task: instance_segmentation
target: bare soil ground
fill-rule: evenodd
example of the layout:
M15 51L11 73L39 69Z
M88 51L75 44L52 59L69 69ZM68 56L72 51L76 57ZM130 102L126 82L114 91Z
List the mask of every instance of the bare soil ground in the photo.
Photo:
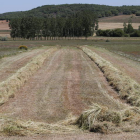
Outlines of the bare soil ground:
M0 139L3 140L139 140L140 136L140 134L136 134L138 135L132 133L128 133L116 134L111 134L107 135L92 133L87 133L83 132L85 133L73 134L54 134L40 135L42 136L38 135L25 137L14 137L16 136L9 137L5 137L1 136Z
M117 23L113 22L115 23L111 22L99 22L99 29L104 29L102 30L111 29L123 28L123 22L121 23ZM132 25L134 29L138 29L138 28L140 25L140 23L132 23Z
M112 23L124 23L124 22L128 23L128 22L131 18L132 23L140 23L140 16L130 15L118 15L120 16L107 17L101 18L100 17L99 22L105 22L109 23L107 22Z
M130 19L132 21L132 25L134 29L138 29L138 28L140 25L140 18L139 16L131 15L120 15L118 16L109 17L101 18L99 20L99 29L104 29L102 30L110 29L123 28L123 24L125 21L127 24Z
M81 50L74 47L63 47L57 51L45 61L43 65L25 84L16 94L14 98L12 98L6 103L0 106L0 112L1 116L5 116L10 118L22 120L27 121L31 120L35 122L42 122L50 124L59 123L66 120L69 117L78 117L84 110L89 108L92 103L97 103L101 105L106 106L111 109L115 109L118 110L122 109L122 105L121 106L109 98L112 97L122 104L126 105L122 100L119 99L115 91L110 87L103 74L93 61ZM108 140L115 139L120 139L124 140L129 139L139 139L140 135L137 133L128 133L109 135L104 135L80 131L72 133L65 133L56 134L54 129L53 134L36 135L32 136L20 137L9 137L1 136L0 139L55 139L59 140L64 139L77 139L81 140L88 139L104 139ZM1 76L6 75L1 81L5 80L9 76L9 72L7 68L15 71L27 63L31 58L35 56L43 50L36 50L36 51L23 54L11 57L7 57L0 62L1 67L0 72ZM107 54L103 56L102 52L97 50L96 52L102 54L100 55L107 59ZM129 64L128 67L132 67ZM113 60L117 63L117 61Z
M10 31L9 24L10 23L5 21L7 20L1 20L0 23L0 36L3 37L10 37L10 32L7 31Z
M9 26L9 22L6 22L5 20L1 20L3 21L0 21L0 30L10 30Z

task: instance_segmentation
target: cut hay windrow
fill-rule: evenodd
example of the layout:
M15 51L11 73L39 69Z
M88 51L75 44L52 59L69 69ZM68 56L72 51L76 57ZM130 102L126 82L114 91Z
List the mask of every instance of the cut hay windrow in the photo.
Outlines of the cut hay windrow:
M102 106L101 106L97 104L93 104L89 110L84 111L80 117L78 119L76 123L80 126L79 127L85 130L87 129L92 132L103 133L116 133L123 132L140 131L139 126L140 128L140 109L136 107L131 108L131 107L124 109L119 111L111 110L109 108Z
M111 86L116 90L121 98L126 100L131 105L139 107L140 105L140 85L135 81L127 75L118 69L114 67L111 63L107 61L98 55L97 54L86 47L80 47L83 51L84 52L94 61L104 74L104 75L108 81Z
M34 58L26 65L20 69L13 75L7 79L7 80L0 83L0 105L4 104L10 97L14 97L16 91L28 80L30 76L34 73L42 66L44 61L55 51L58 49L56 48L53 48L49 49L42 54L41 54Z
M57 123L51 124L43 122L35 122L30 120L30 121L17 120L8 118L2 118L1 116L0 121L3 123L0 123L0 134L10 136L23 136L37 134L43 134L60 133L58 134L63 133L61 134L67 133L71 133L80 132L80 131L76 126L68 124L59 124Z

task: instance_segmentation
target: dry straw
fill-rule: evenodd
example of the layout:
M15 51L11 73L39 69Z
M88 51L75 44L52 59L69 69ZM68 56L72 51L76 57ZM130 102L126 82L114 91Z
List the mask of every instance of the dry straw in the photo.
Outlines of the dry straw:
M34 134L38 134L55 133L71 133L69 132L74 133L79 131L81 130L77 129L77 127L72 125L59 123L50 124L43 122L26 121L21 120L17 120L6 118L1 118L0 121L2 121L2 123L0 123L0 133L5 135L12 136L22 136Z
M101 57L86 47L80 47L97 65L101 70L110 84L119 93L120 97L126 99L128 103L139 107L132 107L124 104L120 102L120 105L124 107L119 110L109 109L108 107L99 105L100 104L93 104L88 110L84 111L78 119L76 123L78 124L80 128L85 129L87 129L92 132L109 133L116 133L124 131L125 132L139 131L140 121L140 108L139 110L140 102L140 96L139 98L140 92L140 85L124 73L119 70L112 65L112 64ZM115 103L119 103L118 101L112 98L112 99ZM108 97L110 99L111 99L109 95Z
M140 129L138 128L137 128L140 123L140 112L139 108L135 107L131 108L131 107L118 111L114 110L110 110L109 108L102 106L101 106L97 104L93 104L90 108L89 110L84 111L77 121L76 123L78 124L80 128L85 129L87 129L92 132L107 133L116 133L124 131L127 129L127 126L132 126L134 123L135 127L135 128L130 130L128 131L134 131L135 129ZM137 123L137 127L136 125ZM136 130L138 131L140 130Z
M126 101L132 105L136 106L140 106L140 85L135 81L128 76L124 73L113 66L112 64L101 57L86 47L79 47L98 65L98 66L104 74L104 75L108 81L111 86L116 90L121 98L126 100Z
M5 81L1 82L0 85L0 105L4 104L10 97L14 97L15 92L28 80L31 75L35 72L42 66L44 61L55 51L56 51L56 48L53 48L49 49L42 54L41 54L34 58L26 65L20 69L12 76Z

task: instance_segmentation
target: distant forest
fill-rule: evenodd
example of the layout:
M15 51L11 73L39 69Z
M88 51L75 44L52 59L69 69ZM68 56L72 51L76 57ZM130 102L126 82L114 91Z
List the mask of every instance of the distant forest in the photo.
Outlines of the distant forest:
M96 30L97 37L98 36L107 36L120 37L125 36L140 37L140 26L138 30L134 30L131 24L130 20L128 24L124 23L124 29L108 30L102 31L104 30L98 30L98 18L112 16L116 16L120 14L135 14L139 17L140 6L127 6L117 7L101 5L85 4L73 4L69 5L67 4L65 5L48 5L36 8L29 11L21 12L14 12L1 14L0 17L1 20L9 20L9 24L11 31L10 35L13 39L20 38L28 39L33 40L40 40L44 39L46 40L63 39L63 38L67 39L83 37L84 36L86 40L88 36L93 36Z
M10 12L6 13L0 14L0 20L9 20L15 18L29 17L46 18L50 18L61 17L65 18L66 17L70 17L78 12L86 11L88 10L92 12L98 16L98 18L112 16L116 16L120 14L127 14L125 15L136 14L138 17L140 14L140 6L125 6L125 5L120 7L118 6L108 6L104 5L86 4L66 4L62 5L47 5L35 8L31 10L27 11Z
M63 38L67 39L76 38L74 37L78 38L82 36L85 36L86 39L89 36L93 36L94 32L94 31L98 29L98 20L97 16L90 11L83 11L71 16L72 17L59 17L53 18L55 17L50 18L46 18L30 17L15 18L10 20L9 24L11 31L11 33L10 34L13 39L20 38L28 39L33 40L41 40L45 38L45 40L49 40L47 39L54 40Z

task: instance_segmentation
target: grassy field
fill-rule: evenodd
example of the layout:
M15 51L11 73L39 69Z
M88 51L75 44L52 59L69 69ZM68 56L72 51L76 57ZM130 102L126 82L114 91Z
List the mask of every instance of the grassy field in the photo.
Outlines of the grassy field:
M7 56L11 56L22 52L26 52L26 50L20 50L19 47L21 45L25 45L29 48L27 49L30 50L41 47L41 46L44 44L40 42L36 42L24 41L25 42L21 41L1 41L0 46L0 58L6 57Z
M122 41L118 41L112 40L114 41L106 42L107 43L101 42L94 45L97 47L99 47L104 48L110 51L118 54L132 59L135 60L135 59L140 61L139 58L140 60L140 41L138 40L136 41L132 40Z
M96 37L92 38L89 38L89 40L83 40L85 39L79 40L66 40L44 41L2 41L0 45L0 57L6 56L18 53L22 50L20 50L17 48L21 45L25 45L30 49L32 49L44 46L57 46L55 45L63 46L67 46L71 47L72 46L87 45L99 47L107 49L114 52L120 52L131 55L135 57L140 57L140 42L139 38L115 38ZM109 42L106 42L106 40L109 40Z

